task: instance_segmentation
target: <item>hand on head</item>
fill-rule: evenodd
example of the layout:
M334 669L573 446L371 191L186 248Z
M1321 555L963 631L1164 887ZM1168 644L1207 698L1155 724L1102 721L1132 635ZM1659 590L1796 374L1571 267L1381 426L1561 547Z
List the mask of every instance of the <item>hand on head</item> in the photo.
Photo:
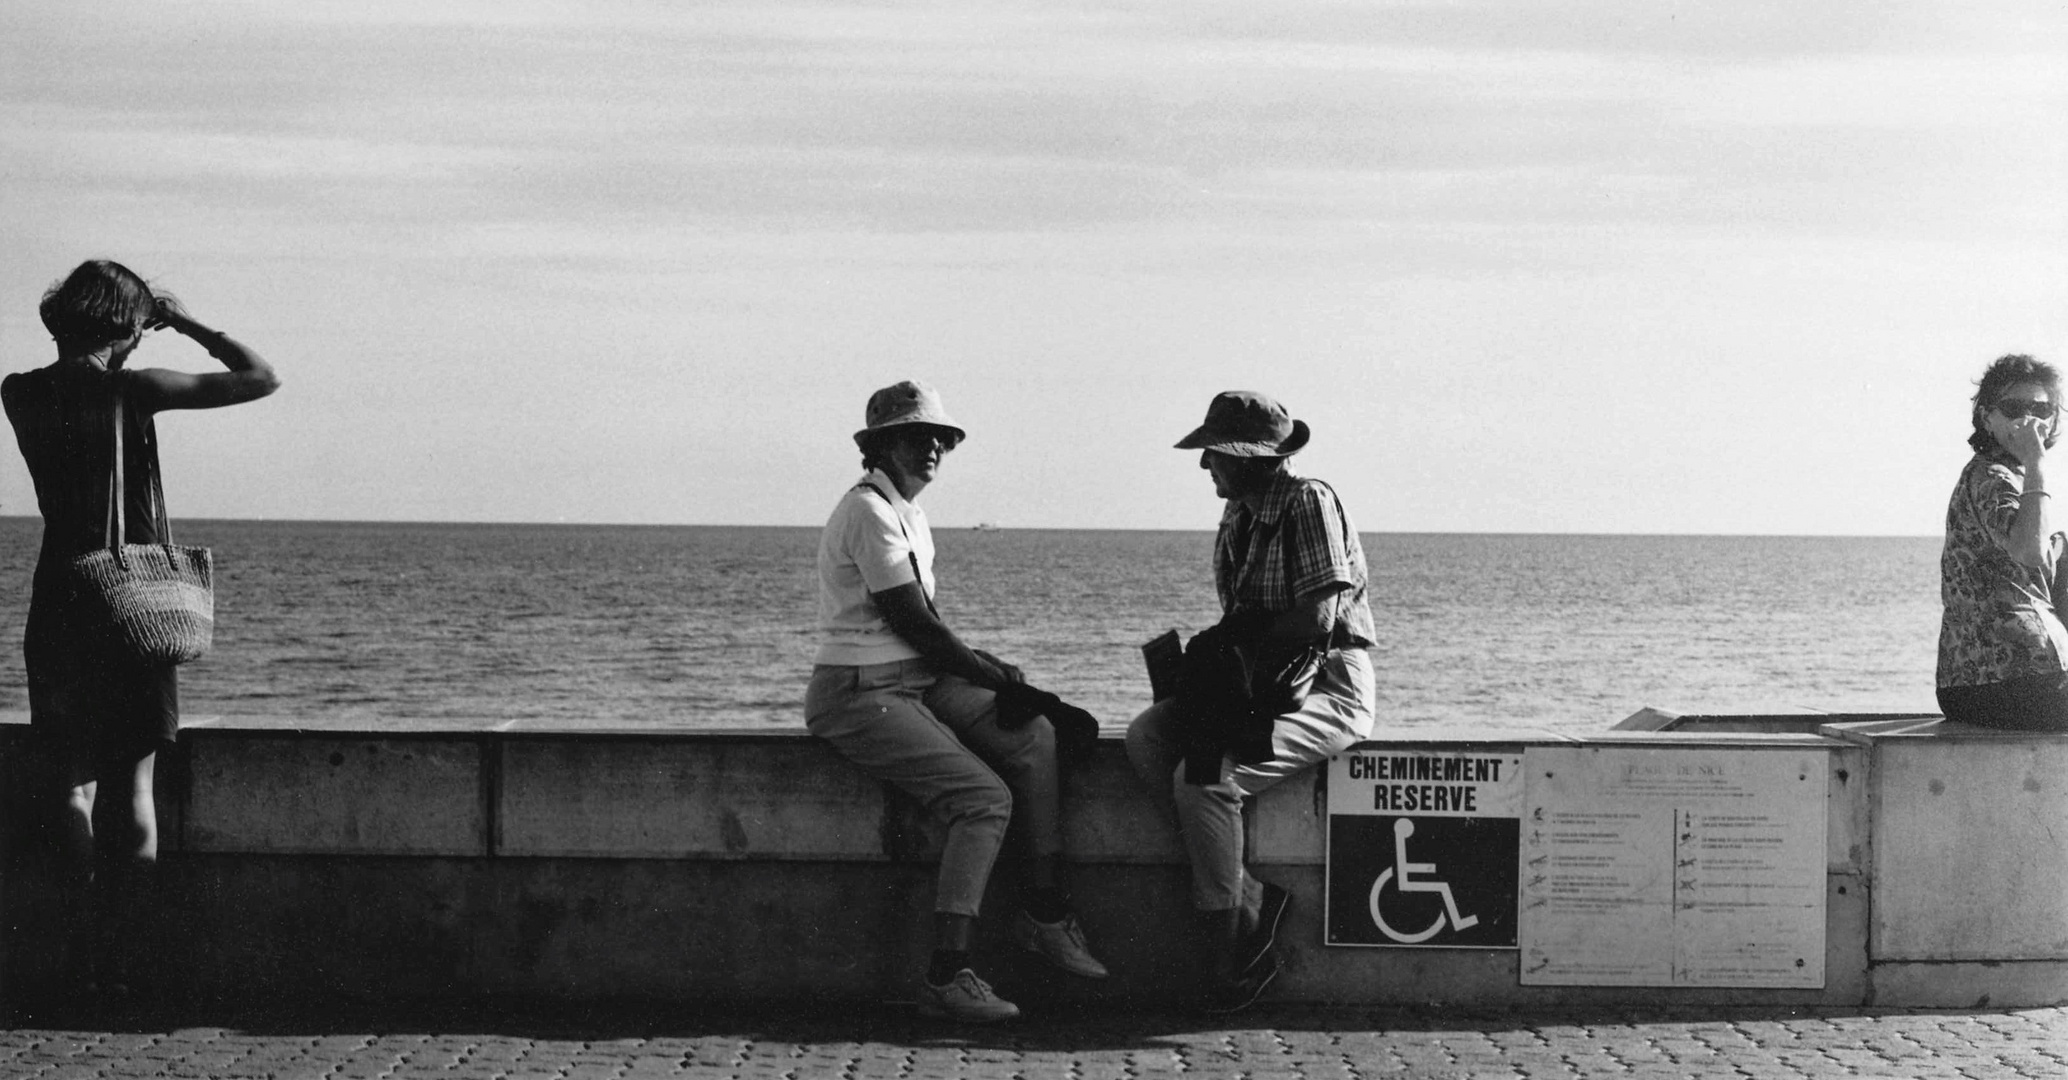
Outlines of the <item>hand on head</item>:
M145 329L154 330L169 327L177 328L179 325L193 322L191 317L177 298L169 294L159 294L154 297L151 314L144 323Z

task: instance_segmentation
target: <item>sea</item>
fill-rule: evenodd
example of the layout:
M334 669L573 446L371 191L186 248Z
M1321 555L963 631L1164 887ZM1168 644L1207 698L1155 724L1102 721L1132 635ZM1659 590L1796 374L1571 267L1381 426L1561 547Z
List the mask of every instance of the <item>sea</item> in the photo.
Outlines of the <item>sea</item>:
M214 652L181 672L184 713L410 729L501 721L576 729L802 727L801 702L816 643L815 528L462 524L272 521L180 521L178 539L215 550L218 615ZM1445 729L1526 727L1573 733L1602 731L1645 706L1679 713L1932 712L1938 601L1937 538L1367 533L1362 538L1370 565L1381 725ZM1210 532L987 529L936 530L942 617L968 641L1024 668L1030 681L1082 706L1116 731L1151 701L1140 646L1170 628L1189 635L1215 621ZM27 710L19 643L41 526L36 518L0 518L0 599L0 712Z

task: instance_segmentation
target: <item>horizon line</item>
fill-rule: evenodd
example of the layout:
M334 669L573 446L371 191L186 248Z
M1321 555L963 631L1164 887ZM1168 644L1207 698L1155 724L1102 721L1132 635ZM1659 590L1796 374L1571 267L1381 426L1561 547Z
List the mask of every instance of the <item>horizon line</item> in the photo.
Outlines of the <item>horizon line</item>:
M549 521L486 519L424 519L380 518L358 519L227 517L181 517L183 523L335 525L452 526L571 528L633 528L822 529L823 525L674 522ZM1738 539L1937 539L1942 534L1862 533L1593 532L1540 530L1473 530L1373 529L1358 529L1360 535L1428 536L1547 537L1656 537ZM1214 533L1216 528L1178 527L1004 525L985 524L936 526L934 532L1053 532ZM40 515L0 513L0 520L41 521Z

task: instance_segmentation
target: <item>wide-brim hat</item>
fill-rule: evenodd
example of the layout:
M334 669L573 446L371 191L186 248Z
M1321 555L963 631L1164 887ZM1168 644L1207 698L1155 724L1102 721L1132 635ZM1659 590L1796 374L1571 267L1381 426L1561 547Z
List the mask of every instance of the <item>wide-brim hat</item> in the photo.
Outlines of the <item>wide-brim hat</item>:
M1264 394L1248 391L1230 391L1216 395L1209 406L1204 423L1174 445L1181 449L1206 449L1237 457L1282 457L1294 454L1306 445L1311 435L1307 423L1290 418L1283 406Z
M859 446L870 433L902 425L921 424L943 429L951 433L956 444L966 437L966 432L947 415L938 391L930 385L919 381L908 380L880 389L871 395L865 411L865 428L853 434L854 439Z

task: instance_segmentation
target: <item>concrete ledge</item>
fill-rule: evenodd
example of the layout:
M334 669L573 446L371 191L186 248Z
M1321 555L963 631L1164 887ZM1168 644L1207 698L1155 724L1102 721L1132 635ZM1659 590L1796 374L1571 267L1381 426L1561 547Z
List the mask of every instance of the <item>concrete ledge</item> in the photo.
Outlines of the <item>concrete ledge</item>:
M1874 838L1872 877L1876 884L1870 946L1876 961L2048 961L2068 958L2068 735L2005 732L1940 722L1886 721L1832 725L1830 733L1862 747L1870 754L1867 808Z
M1992 1008L2015 1008L2068 1001L2068 961L2037 961L1922 963L1903 962L1877 963L1869 971L1870 992L1864 1004L1875 1006L1892 1005L1908 1008L1975 1009Z
M171 968L204 995L497 993L715 1001L899 995L924 959L939 829L911 800L864 778L803 732L552 732L473 725L456 732L402 733L216 720L188 730L161 770L160 811L167 828L165 933ZM1381 732L1378 747L1517 752L1548 744L1728 753L1745 748L1815 748L1827 758L1826 985L1820 989L1522 987L1514 951L1323 947L1326 774L1311 772L1263 794L1248 817L1251 860L1294 891L1279 998L1333 1003L1974 1005L2045 1004L2068 1000L2067 737L2008 735L1886 717L1825 725L1823 735L1787 730L1618 731L1587 739L1497 728L1443 739L1417 729ZM1108 984L1075 984L1023 962L996 917L986 918L984 969L1021 999L1172 1003L1194 988L1184 861L1167 808L1134 777L1116 739L1065 778L1066 829L1076 894L1097 947L1117 973ZM33 767L22 726L0 723L0 799L6 813L0 973L13 994L48 972L56 913L39 854L47 818L28 797ZM1000 866L988 910L1014 910L1011 867Z
M944 832L913 800L856 772L821 742L800 732L506 732L361 734L331 729L240 728L219 722L182 732L181 760L168 762L160 799L166 850L225 854L482 855L549 858L674 858L772 860L930 861L938 855ZM1074 857L1090 862L1163 864L1184 861L1173 832L1143 826L1168 814L1136 778L1117 743L1065 776L1066 842ZM1319 848L1297 843L1303 860L1320 861ZM0 738L27 732L0 728Z
M482 792L483 748L475 741L446 738L384 739L237 734L227 738L213 732L185 740L187 781L172 847L192 852L478 855L487 853L488 819Z
M885 801L881 788L811 741L705 744L671 737L613 739L507 738L497 742L502 777L495 796L499 835L496 851L500 855L772 859L885 858Z

